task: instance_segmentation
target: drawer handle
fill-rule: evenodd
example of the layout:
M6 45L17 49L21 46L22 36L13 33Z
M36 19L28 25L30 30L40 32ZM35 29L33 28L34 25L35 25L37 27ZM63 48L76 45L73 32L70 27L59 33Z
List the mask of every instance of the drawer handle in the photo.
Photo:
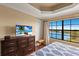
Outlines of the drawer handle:
M13 50L9 50L9 52L15 51Z
M29 50L33 50L31 49L33 48L29 49Z
M8 43L11 44L15 44L13 43Z
M31 44L35 43L33 42L29 43Z

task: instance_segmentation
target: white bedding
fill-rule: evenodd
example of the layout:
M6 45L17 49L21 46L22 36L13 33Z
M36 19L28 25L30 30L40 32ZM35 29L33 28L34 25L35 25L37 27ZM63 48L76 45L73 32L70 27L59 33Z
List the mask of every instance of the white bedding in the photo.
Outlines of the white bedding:
M31 54L31 56L79 56L79 48L62 43L56 42L51 44L50 44L41 49L38 50Z

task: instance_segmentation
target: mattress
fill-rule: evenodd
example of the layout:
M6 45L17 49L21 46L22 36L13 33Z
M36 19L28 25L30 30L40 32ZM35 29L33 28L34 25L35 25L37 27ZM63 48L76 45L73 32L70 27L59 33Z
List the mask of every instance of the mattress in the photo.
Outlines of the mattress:
M32 53L31 56L79 56L79 48L77 47L71 46L63 43L57 42L50 44Z

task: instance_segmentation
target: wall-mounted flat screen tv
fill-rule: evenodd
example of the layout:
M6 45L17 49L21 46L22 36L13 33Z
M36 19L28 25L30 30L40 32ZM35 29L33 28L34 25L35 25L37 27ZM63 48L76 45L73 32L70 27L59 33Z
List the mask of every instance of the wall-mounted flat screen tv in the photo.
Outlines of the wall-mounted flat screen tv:
M25 33L28 33L28 36L30 34L31 36L32 32L32 26L20 25L16 25L16 36L23 35L25 35Z

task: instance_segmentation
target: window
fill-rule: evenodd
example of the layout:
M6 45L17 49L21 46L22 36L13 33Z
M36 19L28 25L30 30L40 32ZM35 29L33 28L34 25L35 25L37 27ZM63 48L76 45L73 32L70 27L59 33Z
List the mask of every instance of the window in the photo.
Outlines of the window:
M79 18L74 18L76 19L71 19L71 41L75 42L79 42Z
M62 21L57 21L57 39L62 39Z
M50 25L49 31L50 29L49 33L50 32L49 34L50 38L55 38L56 40L56 21L52 21L48 24Z
M63 24L64 30L63 28L64 32L64 36L63 34L64 37L64 40L70 41L70 20L69 19L65 19L64 22L64 26Z
M50 29L49 33L50 32L49 34L50 38L61 39L62 39L62 21L52 21L49 23L50 25L49 31Z
M60 39L68 41L77 42L79 42L79 18L75 18L73 19L66 19L62 21L63 20L57 21L52 21L48 24L50 24L49 27L50 27L49 30L50 33L49 34L50 38Z

